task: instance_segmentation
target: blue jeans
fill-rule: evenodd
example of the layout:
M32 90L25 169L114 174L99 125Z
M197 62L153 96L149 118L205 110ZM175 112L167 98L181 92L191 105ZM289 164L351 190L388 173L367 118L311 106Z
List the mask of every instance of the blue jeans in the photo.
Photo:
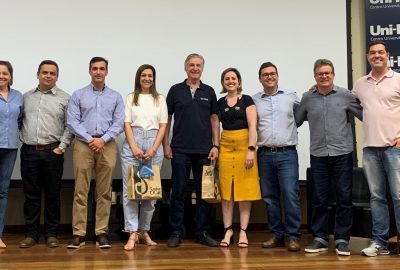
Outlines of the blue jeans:
M310 159L311 163L311 167L313 198L312 204L313 208L311 224L311 229L316 240L318 240L323 243L327 243L329 239L329 230L328 226L329 218L328 208L330 192L335 192L336 198L336 205L335 228L334 234L336 242L349 242L352 224L352 211L353 207L352 198L352 176L353 160L352 153L342 155L336 156L317 157L311 155ZM331 181L334 181L335 187L334 191L331 190Z
M209 165L210 161L208 158L208 154L189 154L173 152L173 157L171 161L172 177L171 196L169 214L169 220L171 232L182 235L183 229L184 206L187 184L190 177L190 172L192 169L195 183L196 193L196 212L195 216L196 230L196 234L203 232L208 231L210 227L209 222L209 218L213 204L208 203L201 199L201 187L202 169L204 165Z
M299 197L299 182L298 157L297 150L293 149L282 152L271 152L260 149L258 152L258 165L263 199L267 205L268 225L271 232L277 239L283 239L286 231L288 239L299 239L300 235L299 231L301 224L301 215ZM281 193L283 198L284 210L284 222L281 216L282 211L281 206Z
M128 184L128 165L139 166L140 160L134 157L127 141L125 140L122 147L121 156L121 161L123 180L123 199L124 219L125 223L124 230L127 232L135 232L138 230L149 231L153 214L155 209L154 205L156 201L154 200L129 200L127 188ZM139 148L145 151L151 148L157 136L158 130L150 130L146 131L140 128L133 128L134 139ZM163 150L160 146L151 161L151 165L157 165L161 168L163 160ZM140 213L139 210L139 205L140 207Z
M388 244L390 221L387 200L387 184L389 187L391 196L393 201L397 230L400 231L400 149L395 147L365 147L363 150L363 162L364 168L371 195L370 202L372 218L372 240L381 245L387 248Z
M0 148L0 239L2 236L5 223L5 216L7 207L8 193L10 182L11 177L13 170L17 154L18 149L10 149Z

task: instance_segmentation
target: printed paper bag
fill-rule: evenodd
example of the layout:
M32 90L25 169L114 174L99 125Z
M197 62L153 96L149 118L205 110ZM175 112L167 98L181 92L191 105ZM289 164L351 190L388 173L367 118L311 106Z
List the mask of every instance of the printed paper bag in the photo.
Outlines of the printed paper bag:
M207 166L203 166L202 179L202 193L201 195L202 199L210 203L219 203L221 200L219 189L219 184L218 179L215 168L214 163L210 164L212 165Z
M133 200L155 200L162 199L162 190L160 174L160 168L156 165L152 165L152 169L155 175L148 178L143 178L140 176L138 167L134 166L128 166L128 199Z

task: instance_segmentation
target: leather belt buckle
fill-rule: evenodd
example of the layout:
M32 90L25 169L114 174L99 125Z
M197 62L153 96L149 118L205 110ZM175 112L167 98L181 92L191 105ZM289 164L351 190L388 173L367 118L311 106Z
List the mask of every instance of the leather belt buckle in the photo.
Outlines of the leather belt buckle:
M270 152L274 153L281 152L279 150L283 147L270 147Z

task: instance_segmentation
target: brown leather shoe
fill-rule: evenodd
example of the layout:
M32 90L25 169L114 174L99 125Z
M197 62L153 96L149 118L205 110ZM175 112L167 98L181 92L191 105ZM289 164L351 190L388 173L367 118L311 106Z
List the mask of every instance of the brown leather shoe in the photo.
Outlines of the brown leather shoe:
M288 251L294 251L292 252L299 251L300 251L300 244L298 240L294 239L290 239L288 245Z
M262 247L265 248L272 248L285 246L285 244L283 240L277 238L273 236L265 242L262 243Z
M59 246L59 242L57 238L53 236L51 236L47 238L46 243L47 247L52 248L58 247Z
M36 244L36 240L31 237L27 236L29 237L27 237L23 240L20 242L19 247L22 248L28 248L34 246Z

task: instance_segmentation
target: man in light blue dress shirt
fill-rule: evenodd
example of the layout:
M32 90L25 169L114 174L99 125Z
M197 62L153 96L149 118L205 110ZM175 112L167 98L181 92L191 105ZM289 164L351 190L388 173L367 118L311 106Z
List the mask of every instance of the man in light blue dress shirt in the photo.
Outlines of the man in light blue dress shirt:
M87 204L89 188L93 169L95 172L96 194L96 215L95 232L97 239L96 245L101 248L111 248L108 238L108 225L111 205L112 179L117 157L117 146L114 139L123 131L124 117L124 104L121 95L116 91L109 88L105 83L105 79L108 73L108 61L101 57L93 57L89 65L89 73L91 77L91 84L74 92L69 102L67 123L72 132L76 137L74 148L73 157L75 179L75 191L74 195L72 224L73 230L73 238L68 248L77 249L85 244L84 238L86 234L87 216Z
M259 81L263 86L263 90L252 97L257 107L258 121L257 127L258 139L258 163L263 199L267 205L268 211L268 225L272 234L271 238L261 245L265 248L272 248L286 245L284 241L285 237L289 239L288 246L288 251L300 251L300 246L299 241L300 235L299 231L301 223L301 217L299 197L299 184L298 180L299 176L298 155L296 147L298 142L297 129L294 117L294 112L299 102L299 100L296 93L278 88L278 82L279 78L276 66L270 62L267 62L262 64L259 70ZM281 206L281 194L282 192L284 211L284 222L281 216L282 211Z

